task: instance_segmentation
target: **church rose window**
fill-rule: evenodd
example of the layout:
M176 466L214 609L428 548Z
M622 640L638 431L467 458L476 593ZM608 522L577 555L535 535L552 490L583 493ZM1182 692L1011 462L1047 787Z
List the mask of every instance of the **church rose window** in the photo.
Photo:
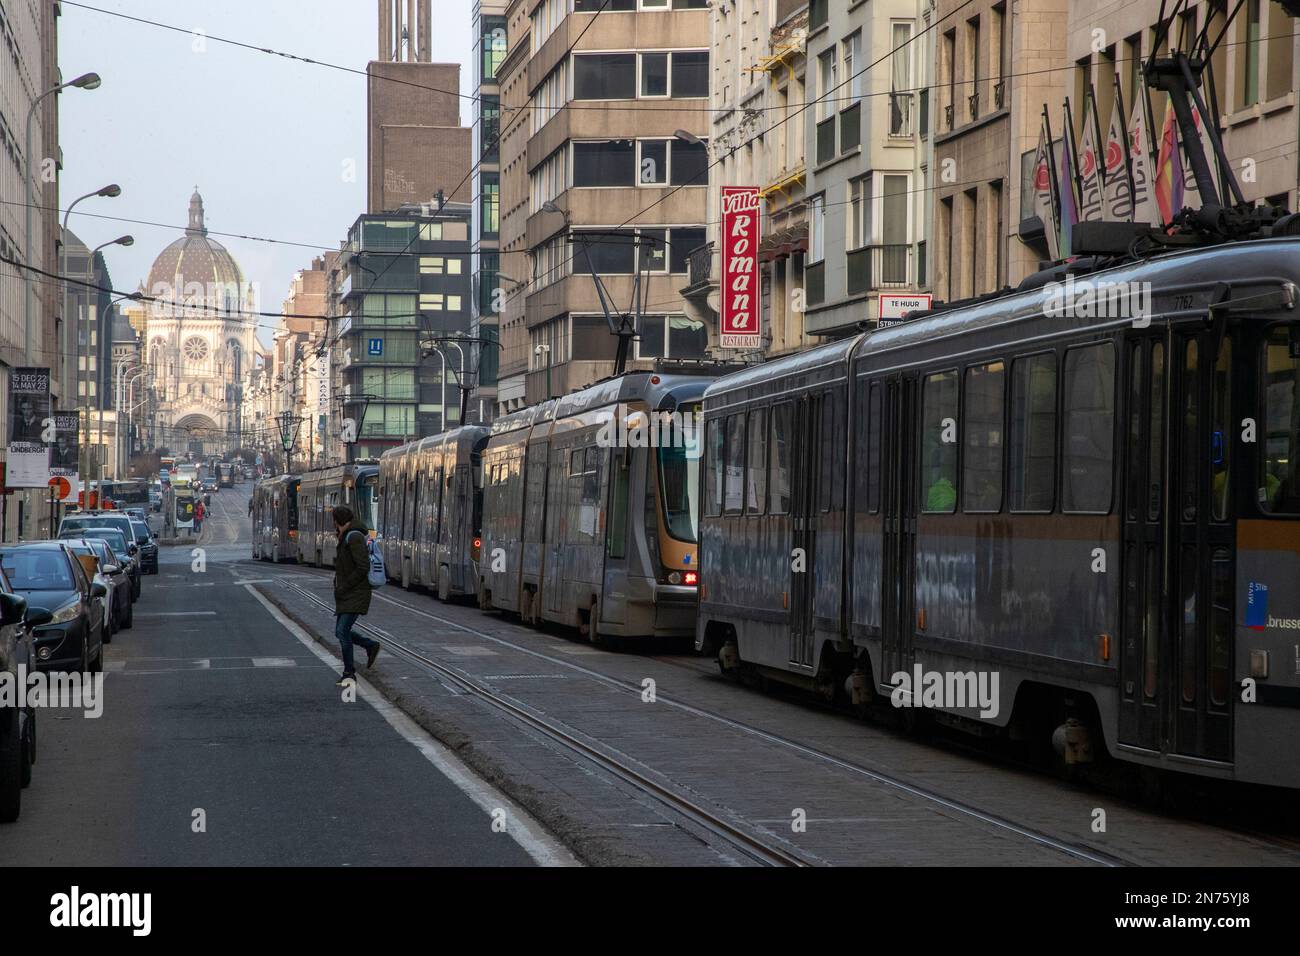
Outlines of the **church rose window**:
M200 337L196 336L186 340L184 346L184 352L187 358L192 361L201 361L207 357L209 351L207 341Z

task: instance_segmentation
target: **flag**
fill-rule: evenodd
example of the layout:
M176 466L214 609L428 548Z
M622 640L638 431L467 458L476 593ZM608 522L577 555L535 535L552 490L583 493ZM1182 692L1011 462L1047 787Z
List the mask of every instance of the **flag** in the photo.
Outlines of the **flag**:
M1109 120L1103 153L1105 182L1104 218L1111 221L1133 221L1133 205L1132 186L1129 176L1128 144L1124 132L1122 91L1116 78L1115 98Z
M1163 225L1169 225L1176 214L1184 207L1184 181L1182 157L1178 141L1173 105L1171 101L1167 103L1162 127L1155 179L1155 196Z
M1053 200L1051 163L1048 142L1045 128L1040 126L1040 136L1034 162L1032 184L1034 200L1033 210L1043 224L1049 250L1050 257L1054 260L1059 258L1058 241L1059 235Z
M1139 94L1133 104L1129 133L1130 156L1133 174L1133 205L1131 221L1146 224L1153 223L1157 213L1152 204L1149 130L1142 98Z
M1059 253L1062 258L1071 256L1073 225L1079 221L1078 208L1075 191L1075 154L1071 127L1072 123L1067 99L1061 151L1061 161L1057 183L1060 213L1060 225Z
M1103 178L1102 165L1099 158L1095 132L1095 103L1090 92L1085 98L1083 133L1080 143L1079 162L1079 176L1081 184L1079 218L1083 221L1098 221L1105 218L1104 199L1105 182Z

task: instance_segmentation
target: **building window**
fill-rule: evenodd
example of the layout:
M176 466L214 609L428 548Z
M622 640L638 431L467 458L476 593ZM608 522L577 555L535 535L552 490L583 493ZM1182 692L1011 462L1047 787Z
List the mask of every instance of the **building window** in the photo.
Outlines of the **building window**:
M427 275L457 275L462 274L464 260L460 257L439 257L421 256L420 261L420 273Z
M499 231L499 173L482 173L482 191L480 199L481 230L484 235L496 235Z
M482 77L486 80L495 80L500 64L504 61L507 51L507 41L506 18L502 16L483 16L481 21L482 27Z
M643 53L640 58L641 70L640 97L645 98L667 97L669 93L669 53Z
M674 52L671 59L672 71L672 97L677 98L706 98L709 94L709 51L693 51L691 52Z
M835 103L831 95L837 85L837 64L835 51L831 49L821 54L818 59L818 120L824 120L829 118L835 113Z
M657 358L701 358L705 356L708 338L704 323L681 315L651 315L643 317L639 325L636 343L636 354L638 359Z
M573 58L574 86L574 98L580 100L625 99L636 99L637 54L633 53L576 54Z
M871 174L849 181L848 249L855 250L869 245L871 240Z
M808 263L814 263L821 262L824 258L825 212L825 199L824 195L809 197L808 204L809 238Z
M636 182L636 147L633 139L590 142L573 142L573 183L575 187L626 186Z
M892 47L894 51L891 56L891 87L889 121L889 135L899 137L909 137L913 135L912 109L913 98L912 87L912 26L908 23L893 23L892 28Z

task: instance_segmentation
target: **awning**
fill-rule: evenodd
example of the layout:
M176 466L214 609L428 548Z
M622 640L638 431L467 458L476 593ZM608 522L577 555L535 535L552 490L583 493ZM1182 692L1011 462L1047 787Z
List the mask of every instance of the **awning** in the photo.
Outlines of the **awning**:
M764 238L759 244L758 259L763 262L773 261L808 251L808 233L807 222L795 226L777 231Z

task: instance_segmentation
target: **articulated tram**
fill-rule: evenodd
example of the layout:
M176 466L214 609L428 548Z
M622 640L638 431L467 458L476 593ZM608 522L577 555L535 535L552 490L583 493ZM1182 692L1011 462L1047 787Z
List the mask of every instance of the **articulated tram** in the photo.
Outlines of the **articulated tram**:
M1165 255L1087 274L1092 288L1144 289L1150 295L1147 314L1111 316L1060 308L1068 265L1030 279L1014 294L920 317L723 377L707 390L697 649L717 654L724 670L746 668L863 704L885 696L916 705L929 675L998 675L998 699L992 707L940 698L926 707L949 724L1059 742L1077 760L1094 751L1139 764L1265 784L1300 787L1300 653L1300 309L1300 239L1255 240Z
M594 640L602 636L689 636L694 630L698 579L697 534L700 443L695 418L709 378L641 372L627 374L496 420L483 457L484 513L479 582L479 606L512 611L528 622L548 621L576 627Z
M295 474L264 479L255 486L252 497L252 521L253 537L252 556L257 559L278 562L297 559L299 529L298 489L301 478Z
M476 594L483 496L481 456L490 431L482 425L467 425L384 452L379 465L378 531L388 577L406 588L420 586L435 589L439 599Z
M369 529L375 529L379 469L376 461L371 460L309 471L301 474L298 487L298 526L296 558L299 563L323 567L333 567L337 548L337 531L333 521L333 508L338 505L345 505L351 508L360 524Z

